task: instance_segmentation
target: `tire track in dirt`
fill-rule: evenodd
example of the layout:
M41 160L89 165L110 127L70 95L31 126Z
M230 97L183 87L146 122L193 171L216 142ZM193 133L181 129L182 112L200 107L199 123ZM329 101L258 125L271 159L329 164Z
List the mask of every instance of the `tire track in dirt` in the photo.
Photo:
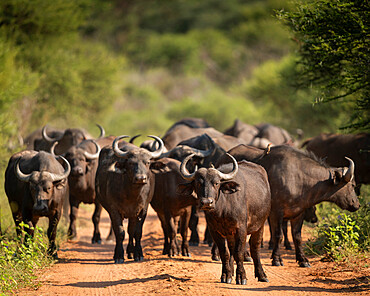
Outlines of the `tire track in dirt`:
M124 264L113 264L114 242L103 241L101 245L91 244L92 228L91 217L92 207L85 206L80 209L79 217L78 241L67 242L62 245L58 253L60 259L58 263L45 271L41 277L41 287L36 290L24 289L19 291L18 295L69 295L73 296L86 295L104 296L121 295L200 295L209 296L222 295L263 296L267 295L280 296L298 296L305 295L309 296L334 295L366 295L366 286L355 293L350 289L343 289L344 286L332 281L328 282L317 276L314 268L299 268L295 260L294 251L283 251L284 267L271 267L270 251L265 248L261 250L261 260L270 283L260 283L254 276L254 268L252 263L245 263L245 267L248 281L246 286L235 285L235 278L232 284L226 284L220 283L221 263L211 261L211 251L208 245L201 244L196 247L190 247L191 258L179 256L171 259L162 254L163 236L160 222L151 208L144 225L142 244L145 258L143 262L137 262L127 259ZM101 222L102 238L106 237L109 231L110 221L107 213L103 211ZM205 218L201 217L199 227L202 239L205 227ZM317 258L310 258L313 266L322 266ZM264 243L267 247L268 229L265 229ZM128 233L123 246L126 247ZM303 234L303 239L307 240L307 235ZM127 230L127 221L123 224Z

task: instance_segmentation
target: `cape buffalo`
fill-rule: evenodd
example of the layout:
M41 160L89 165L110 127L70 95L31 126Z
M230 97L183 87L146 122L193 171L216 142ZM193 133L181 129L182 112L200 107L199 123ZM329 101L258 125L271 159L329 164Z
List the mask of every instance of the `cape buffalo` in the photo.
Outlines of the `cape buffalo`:
M68 196L68 183L67 178L70 172L70 166L67 160L60 156L66 166L65 170L52 154L41 151L39 152L27 150L14 154L10 159L5 174L5 189L9 202L18 235L22 232L19 227L21 221L30 226L26 230L28 234L32 236L36 225L40 217L45 216L49 218L49 226L47 232L50 245L48 250L48 254L56 256L56 248L55 241L57 226L61 215L63 202Z
M107 211L110 217L116 239L116 245L114 253L114 257L115 263L124 263L124 252L122 244L124 239L125 233L122 224L124 217L129 219L128 227L129 241L127 248L128 258L134 257L135 261L143 260L143 254L141 246L142 227L147 214L148 207L153 195L154 189L154 175L150 170L151 160L160 156L163 148L163 143L161 139L155 136L149 136L158 141L160 145L159 149L154 152L150 152L146 149L140 148L130 143L125 143L119 147L119 141L129 136L119 136L113 142L112 147L107 147L103 148L100 154L95 184L96 192L96 198ZM135 246L133 241L135 238Z
M182 238L181 252L183 256L190 256L187 237L189 222L191 211L191 205L195 205L197 200L196 200L194 195L186 195L186 196L177 194L177 185L183 182L180 172L180 162L174 159L168 158L163 158L152 163L151 169L155 174L155 188L153 198L151 202L152 207L156 211L161 223L165 238L163 254L168 254L170 257L179 254L179 249L176 237L177 230L176 225L177 218L180 217L180 231Z
M72 238L76 237L76 220L80 203L96 204L92 219L94 226L94 230L92 239L92 243L101 243L101 237L99 229L99 224L102 207L95 197L95 177L98 164L98 159L101 148L107 145L111 145L115 137L106 137L95 140L84 140L79 144L70 148L65 154L66 159L68 160L71 166L71 172L68 178L69 184L70 221L68 232L68 236Z
M326 159L325 162L332 166L337 167L346 165L345 156L349 157L355 162L355 168L354 175L357 186L356 190L358 195L360 192L360 188L361 184L370 184L370 133L360 133L358 134L320 134L319 136L306 140L302 145L302 147L306 147L307 150L312 152L320 158Z
M80 129L73 128L73 129L69 128L57 133L54 132L49 135L47 129L48 127L45 125L42 129L41 133L43 138L38 138L34 140L34 145L33 149L37 151L49 151L55 142L59 142L54 149L56 154L59 155L64 154L69 148L78 144L84 140L92 138L92 137ZM100 130L100 134L99 138L104 137L105 133L104 129L99 125L97 124Z
M232 126L226 130L225 130L224 134L226 135L230 135L244 140L246 143L250 143L255 137L258 133L259 131L255 126L247 124L243 122L238 119L237 118L234 122L233 126Z
M219 250L222 263L221 283L231 283L233 271L233 257L237 263L236 274L236 284L246 284L247 280L243 262L247 235L251 234L249 242L255 269L255 275L259 281L268 282L267 278L263 270L260 260L260 247L263 237L264 224L270 212L271 202L271 195L266 172L261 166L245 161L239 163L228 153L226 157L231 158L233 165L232 171L228 173L222 172L223 168L201 168L190 174L186 168L186 163L193 155L186 157L182 163L180 170L183 178L189 182L178 186L179 193L189 195L194 191L201 205L201 209L205 211L206 219L212 236ZM228 249L226 245L226 238Z
M296 259L301 267L309 267L310 265L308 260L304 254L302 246L301 232L304 210L313 206L323 201L333 202L343 209L351 211L356 211L360 206L359 201L354 190L355 182L353 177L354 171L354 164L352 160L348 158L349 167L341 167L339 168L329 167L312 155L308 154L287 145L275 146L264 150L249 146L239 145L228 152L238 160L246 160L254 162L264 167L267 172L271 190L272 206L269 218L271 225L273 242L272 263L275 267L282 265L282 261L280 253L280 247L282 226L283 220L290 220L292 228L293 239L296 253ZM228 160L224 157L220 159L220 163Z

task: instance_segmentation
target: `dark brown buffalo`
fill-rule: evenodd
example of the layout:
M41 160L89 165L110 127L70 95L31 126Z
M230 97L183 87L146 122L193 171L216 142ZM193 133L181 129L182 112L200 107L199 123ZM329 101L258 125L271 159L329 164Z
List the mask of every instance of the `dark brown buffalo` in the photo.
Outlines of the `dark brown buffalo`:
M280 253L280 247L282 227L283 220L290 220L292 228L293 239L296 253L296 259L301 267L306 267L310 266L308 260L304 254L302 246L301 231L305 209L309 208L323 201L333 202L343 209L351 211L356 211L360 205L354 190L355 183L353 178L354 170L354 164L352 160L348 159L350 166L338 168L329 167L312 156L289 146L284 145L272 147L264 150L249 146L239 145L228 152L238 160L246 160L254 162L263 166L268 174L271 191L272 203L270 218L273 242L272 265L277 266L283 265ZM220 163L225 162L226 159L220 159Z
M26 230L29 235L33 236L34 229L40 217L44 216L49 218L49 226L47 232L50 244L48 254L56 256L56 249L55 240L57 227L62 211L63 200L68 197L68 183L67 178L70 172L70 165L62 156L61 158L66 165L66 169L58 162L52 154L41 151L39 152L26 150L15 154L10 159L5 174L5 191L7 195L12 212L13 218L15 222L18 235L22 232L19 227L20 222L22 221L29 226Z
M92 239L92 243L101 243L101 237L99 229L99 224L102 207L95 197L95 177L98 164L99 155L101 148L112 144L115 137L111 136L92 140L84 140L79 144L70 148L65 154L65 156L71 166L71 172L68 178L69 184L70 221L68 232L68 236L71 238L75 238L77 234L76 229L76 220L80 203L96 204L92 219L94 226L94 230Z
M124 143L119 147L119 141L129 136L119 136L113 142L112 147L107 147L103 148L100 154L98 167L96 175L96 198L107 211L109 214L116 239L116 245L114 253L114 257L115 263L124 263L124 257L123 242L125 234L122 222L125 217L129 219L128 226L129 242L127 247L128 259L133 258L137 261L143 260L143 254L141 246L142 228L147 214L147 210L154 193L154 175L150 170L150 166L152 159L159 157L162 152L163 147L163 143L160 138L153 136L149 136L159 142L160 146L158 150L154 152L150 152L146 149L140 148L130 143Z
M359 187L363 184L370 184L370 133L361 133L359 134L320 134L319 136L306 140L302 145L302 147L306 147L307 150L312 152L319 157L325 159L325 162L332 166L337 167L346 165L345 157L351 158L355 164L355 170L354 174L357 186L357 193L360 193Z
M40 129L35 130L24 139L24 145L26 145L26 150L36 150L35 147L35 141L39 143L39 142L43 140L42 133L43 128L38 128ZM60 138L63 136L64 132L64 130L55 129L50 127L49 126L48 131L49 137L54 138Z
M155 188L153 198L151 202L152 207L156 211L161 223L165 238L163 252L163 254L168 254L170 257L178 254L180 249L177 242L176 235L177 231L176 226L176 222L180 217L180 231L182 238L181 252L183 256L190 256L187 237L189 222L191 211L191 206L196 204L196 200L194 195L180 195L176 193L177 185L184 182L180 172L180 162L174 159L168 158L163 158L151 164L151 169L155 174Z
M42 130L42 139L35 139L34 144L34 150L39 151L43 150L44 151L49 151L55 142L58 142L54 149L56 154L59 155L64 154L69 148L78 144L84 140L93 138L81 129L71 128L66 129L61 133L57 133L57 137L51 137L54 135L49 135L47 130L47 126L44 126ZM101 131L99 138L104 136L105 132L103 128L99 125L97 125Z
M222 172L223 168L201 168L190 175L186 168L186 163L193 155L188 156L182 163L180 170L183 178L190 182L178 186L178 192L189 196L194 191L199 200L201 207L205 212L207 222L212 236L219 250L222 263L222 269L221 282L231 283L233 272L233 257L237 263L236 274L236 284L246 284L246 275L243 263L247 235L251 234L249 242L255 269L255 275L259 281L268 282L260 261L260 247L263 237L264 224L270 212L271 202L271 195L266 172L261 166L245 161L239 163L227 153L226 157L231 158L233 163L233 168L231 172L227 173Z
M289 133L284 129L280 127L265 123L257 125L256 126L259 131L257 135L256 134L256 138L262 138L267 139L270 143L274 145L287 144L293 144L293 140ZM260 146L260 148L266 148L266 146Z
M241 139L245 141L245 143L250 143L255 137L259 132L259 131L255 126L247 124L243 122L238 119L237 118L234 122L233 126L232 126L226 130L225 130L224 134L227 135L233 136Z

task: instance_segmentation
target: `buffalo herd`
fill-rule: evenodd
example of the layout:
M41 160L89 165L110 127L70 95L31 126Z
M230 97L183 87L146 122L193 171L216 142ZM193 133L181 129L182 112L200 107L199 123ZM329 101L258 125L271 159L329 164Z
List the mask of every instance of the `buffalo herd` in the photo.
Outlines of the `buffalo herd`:
M260 260L260 250L263 240L264 225L268 222L271 236L269 245L272 250L272 266L283 266L280 247L282 236L286 237L287 222L290 221L297 262L302 267L310 267L309 262L303 251L301 232L303 221L316 222L315 205L325 201L331 202L346 210L355 211L360 207L358 196L361 184L370 184L370 135L366 133L341 135L337 134L324 134L302 141L291 136L285 129L269 124L250 125L238 120L224 132L214 129L205 120L196 118L185 118L172 125L162 137L152 136L138 147L133 141L139 136L106 136L103 128L99 124L100 134L96 139L81 129L72 128L60 130L46 126L35 131L25 139L26 149L15 154L10 158L5 174L5 189L19 236L21 222L28 226L26 231L30 237L40 217L48 217L49 255L57 257L55 239L57 226L62 214L64 204L68 203L69 217L68 236L72 239L77 237L76 222L79 205L83 203L96 204L92 219L94 226L91 243L101 243L102 239L99 229L100 215L103 207L108 213L111 221L111 237L115 237L114 263L123 263L125 259L123 244L125 236L123 220L128 219L128 242L125 257L139 261L144 259L141 243L143 228L149 205L156 211L164 233L163 253L171 257L177 255L190 256L189 245L199 244L197 229L198 214L204 212L210 237L206 241L214 243L212 258L222 260L221 282L231 283L234 273L233 266L236 261L235 283L245 285L247 281L243 263L249 256L253 259L255 276L261 282L268 281ZM176 235L179 230L182 237L181 248L177 241ZM285 247L290 249L290 242L285 240ZM188 242L188 233L189 228L192 233Z

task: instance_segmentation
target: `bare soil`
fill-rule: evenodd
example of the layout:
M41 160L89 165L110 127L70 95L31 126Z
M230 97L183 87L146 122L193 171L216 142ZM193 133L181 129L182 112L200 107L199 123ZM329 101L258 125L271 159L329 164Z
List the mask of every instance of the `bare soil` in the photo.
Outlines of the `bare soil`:
M370 272L369 268L360 267L350 268L329 262L321 262L319 257L310 257L312 268L300 268L295 261L294 251L283 250L284 267L272 267L270 258L271 251L266 248L262 248L262 263L270 283L261 283L254 278L253 263L245 263L248 281L246 285L226 284L220 283L221 263L212 261L209 245L201 244L197 247L190 247L191 258L179 256L171 259L162 254L163 236L160 223L155 213L151 208L144 225L144 232L142 243L145 259L141 262L135 262L127 258L124 264L113 264L114 242L103 240L101 245L91 244L92 228L91 216L92 208L82 207L79 214L78 240L66 242L61 247L58 253L59 261L51 267L44 270L40 276L40 286L37 290L23 289L18 292L19 295L154 295L256 295L274 295L279 296L298 295L370 295ZM103 210L101 222L101 230L103 237L107 236L110 224L108 214ZM202 239L205 227L205 219L201 216L199 228ZM264 243L266 247L269 237L267 227L265 227ZM303 241L308 239L307 231L303 230ZM127 233L124 246L126 248Z

